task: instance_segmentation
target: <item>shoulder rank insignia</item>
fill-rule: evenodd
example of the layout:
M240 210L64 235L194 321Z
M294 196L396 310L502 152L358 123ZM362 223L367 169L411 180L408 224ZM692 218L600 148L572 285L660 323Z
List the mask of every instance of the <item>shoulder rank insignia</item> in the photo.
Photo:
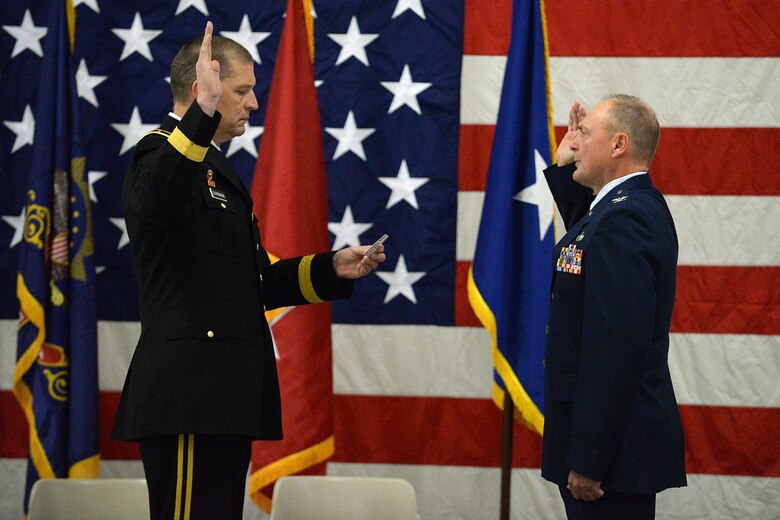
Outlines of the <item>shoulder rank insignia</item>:
M617 197L611 200L613 201L610 201L614 204L615 203L619 203L624 201L628 199L628 196L626 195L618 197Z
M576 245L572 244L562 249L556 264L556 271L580 275L582 271L582 260L583 250L578 250Z

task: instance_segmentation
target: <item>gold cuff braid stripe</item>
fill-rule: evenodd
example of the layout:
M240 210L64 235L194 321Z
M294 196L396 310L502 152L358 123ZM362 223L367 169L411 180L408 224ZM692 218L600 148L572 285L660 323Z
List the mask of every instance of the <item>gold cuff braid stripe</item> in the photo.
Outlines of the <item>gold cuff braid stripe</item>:
M298 279L301 292L305 299L310 303L319 303L324 301L317 294L314 289L311 277L311 266L314 255L309 255L302 258L298 268Z
M177 126L168 138L168 142L178 151L187 158L196 162L203 162L208 149L209 148L194 144Z

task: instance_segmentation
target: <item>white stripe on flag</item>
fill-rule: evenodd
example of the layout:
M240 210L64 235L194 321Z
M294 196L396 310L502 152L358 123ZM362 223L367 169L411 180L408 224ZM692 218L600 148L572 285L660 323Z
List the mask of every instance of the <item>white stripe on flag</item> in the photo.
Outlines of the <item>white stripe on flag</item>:
M777 373L767 367L780 367L780 336L767 335L695 334L671 334L670 343L669 362L675 393L679 404L718 406L771 407L780 407L780 387L777 383Z
M780 244L767 239L775 234L777 225L780 220L780 197L734 196L666 196L668 203L675 220L680 246L679 265L771 265L780 265ZM457 237L456 254L459 261L471 261L475 250L485 192L458 192Z
M395 325L380 326L366 325L337 325L332 326L334 394L378 395L399 395L480 398L490 398L492 386L492 366L490 356L490 339L484 328L471 328Z
M334 392L339 394L491 399L492 375L489 337L483 328L386 325L355 325L335 324L333 328L333 354ZM682 334L671 334L669 361L678 402L686 405L780 407L780 391L773 373L765 367L780 367L780 335ZM121 391L139 328L137 322L117 322L99 321L100 391ZM11 391L15 354L15 320L0 320L0 337L12 340L0 342L0 390Z
M657 112L662 127L776 127L778 123L777 108L780 104L780 58L616 58L594 57L551 57L549 62L554 125L561 126L567 125L569 107L576 99L591 107L611 92L635 94L648 102ZM506 63L506 56L464 56L461 82L461 124L495 125Z
M679 240L679 265L728 265L775 266L780 265L780 242L769 237L777 236L777 227L780 222L780 197L742 196L694 196L668 195L666 199L674 218Z

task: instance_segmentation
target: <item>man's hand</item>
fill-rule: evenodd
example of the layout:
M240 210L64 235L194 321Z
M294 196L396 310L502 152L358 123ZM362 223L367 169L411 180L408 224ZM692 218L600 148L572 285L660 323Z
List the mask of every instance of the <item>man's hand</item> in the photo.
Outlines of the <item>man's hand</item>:
M604 492L600 487L601 482L590 479L571 470L568 477L568 483L567 487L570 491L575 499L589 501L594 501L603 496Z
M197 101L203 111L209 116L213 116L222 94L223 87L220 77L220 65L218 61L212 59L211 43L212 41L213 23L207 22L204 35L200 49L199 56L196 66L196 91Z
M562 166L570 164L574 161L574 152L570 149L570 145L579 132L579 123L587 114L587 109L579 102L574 102L569 113L569 119L568 130L557 148L556 159L558 166Z
M377 268L379 264L385 260L384 245L379 245L375 252L369 256L364 256L364 254L371 246L355 246L343 249L337 252L333 257L333 262L334 270L338 276L342 278L352 279L361 278Z

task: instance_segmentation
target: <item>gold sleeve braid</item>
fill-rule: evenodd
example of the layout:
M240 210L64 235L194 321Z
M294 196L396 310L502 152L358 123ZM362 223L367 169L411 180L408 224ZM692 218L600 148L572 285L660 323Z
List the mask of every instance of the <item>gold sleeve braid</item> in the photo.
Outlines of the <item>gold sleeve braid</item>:
M324 301L316 293L314 289L311 277L311 267L314 255L310 255L303 257L298 267L298 276L299 286L302 294L309 303L319 303Z
M209 148L194 144L177 126L168 138L168 142L178 151L188 159L202 163Z

